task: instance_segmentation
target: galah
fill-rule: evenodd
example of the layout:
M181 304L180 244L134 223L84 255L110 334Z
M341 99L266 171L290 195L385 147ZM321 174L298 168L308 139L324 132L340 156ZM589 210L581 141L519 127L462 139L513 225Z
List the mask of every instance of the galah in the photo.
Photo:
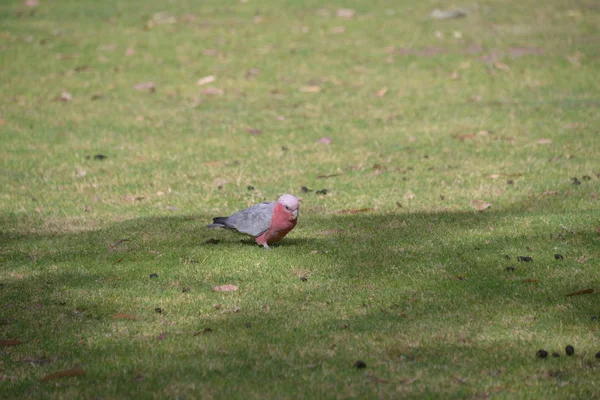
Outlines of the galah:
M298 216L299 206L298 199L294 196L290 194L284 194L275 202L265 202L257 204L226 217L215 217L212 224L207 225L208 228L221 228L237 231L255 237L255 242L266 249L270 249L269 244L277 242L284 238L296 225Z

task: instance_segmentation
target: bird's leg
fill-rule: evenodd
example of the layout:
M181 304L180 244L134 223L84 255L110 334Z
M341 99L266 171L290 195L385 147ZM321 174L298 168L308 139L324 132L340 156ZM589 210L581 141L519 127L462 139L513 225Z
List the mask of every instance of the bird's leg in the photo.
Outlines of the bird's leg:
M271 250L271 249L267 243L266 242L263 244L263 248L266 250Z

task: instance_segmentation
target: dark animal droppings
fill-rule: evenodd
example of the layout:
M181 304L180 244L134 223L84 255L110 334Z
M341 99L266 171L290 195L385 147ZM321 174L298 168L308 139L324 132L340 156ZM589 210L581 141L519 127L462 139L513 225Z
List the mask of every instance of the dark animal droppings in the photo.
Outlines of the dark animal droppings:
M359 369L363 369L367 366L365 362L361 360L357 360L353 365L355 368Z
M515 182L512 180L507 180L507 182L506 183L510 185L511 185Z
M510 267L506 267L506 271L513 272L515 271L515 267L513 266L508 266Z
M148 276L151 278L158 278L158 274L154 273L153 273Z
M250 329L252 326L253 325L249 322L246 322L245 324L246 328Z
M254 186L248 185L247 188L247 190L251 191L255 189Z
M103 160L107 158L108 157L102 154L96 154L95 156L94 154L94 159L97 160Z
M546 358L548 356L548 352L542 349L541 349L536 353L537 357L542 358Z
M562 260L564 257L560 254L555 254L554 257L557 260Z
M591 180L591 177L587 175L584 175L582 178L582 179L587 181Z
M328 191L326 190L328 189L320 189L322 190L318 190L317 189L316 194L321 194L326 195Z
M302 192L305 193L311 192L313 190L308 189L306 186L302 186L301 189Z
M190 292L190 288L188 287L184 287L182 290L183 293L186 293Z
M572 183L572 184L576 185L580 185L581 183L578 179L577 177L573 177L572 179L571 177Z
M600 359L600 352L599 352L595 354L595 358L598 359Z
M307 277L303 276L301 278L300 276L300 280L303 282L306 282L308 280Z
M156 309L155 307L155 312L161 314L163 310L162 309L162 308L157 307Z
M207 240L203 243L208 244L219 244L220 240L219 239L211 238Z
M525 256L518 256L517 259L518 261L523 262L531 262L533 261L531 257Z
M567 345L565 349L565 351L568 356L572 356L573 355L575 351L573 346L569 345Z
M553 352L552 354L552 358L553 357L557 358L560 357L560 354L556 352Z

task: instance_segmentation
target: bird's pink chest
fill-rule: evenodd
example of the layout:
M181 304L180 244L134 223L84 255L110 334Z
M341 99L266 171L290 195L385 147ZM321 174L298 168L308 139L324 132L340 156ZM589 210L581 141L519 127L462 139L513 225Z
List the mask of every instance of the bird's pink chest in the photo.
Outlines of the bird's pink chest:
M273 216L269 227L257 240L256 242L263 241L269 244L280 241L284 237L295 227L297 220L293 216L291 212L285 210L284 206L278 203L277 203L274 208Z

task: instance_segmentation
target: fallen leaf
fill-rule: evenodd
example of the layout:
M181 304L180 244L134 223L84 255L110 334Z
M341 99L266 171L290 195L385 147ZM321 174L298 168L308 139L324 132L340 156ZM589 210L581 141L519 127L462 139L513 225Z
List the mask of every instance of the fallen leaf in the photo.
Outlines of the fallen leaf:
M377 91L376 96L379 97L383 97L387 93L388 89L387 87L384 87Z
M136 319L136 317L132 315L128 314L116 314L111 318L116 319L127 319L132 320Z
M536 279L530 278L523 281L525 283L535 283L539 281Z
M568 297L569 297L581 295L586 294L590 294L594 293L594 289L590 288L586 289L571 293L564 295Z
M220 178L216 178L218 179L215 179L214 183L217 187L221 187L228 183L229 182L225 180Z
M134 86L135 90L142 91L146 91L155 92L156 90L156 84L153 82L142 82L144 83L139 83Z
M200 86L205 85L212 82L216 81L216 77L214 75L210 75L202 78L197 81L197 85Z
M54 100L58 101L67 102L72 100L73 98L72 94L66 91L64 91Z
M362 208L360 209L356 209L342 210L337 213L341 214L353 214L367 212L374 211L374 208Z
M320 179L324 179L334 177L342 175L338 173L334 174L322 175L319 175L315 178Z
M211 333L214 331L210 328L205 328L204 330L198 331L194 333L194 336L197 336L201 334L206 334Z
M320 86L316 85L311 85L309 86L305 86L301 88L300 89L301 92L312 93L317 93L321 91L321 90Z
M543 145L548 144L552 144L552 140L551 139L543 138L545 139L541 139L536 142L537 144L541 144Z
M332 142L332 138L330 137L323 137L318 140L319 143L327 144L331 144Z
M492 204L483 200L473 200L471 203L472 206L478 211L482 211L492 206Z
M406 200L412 200L416 198L416 195L410 190L405 193L404 198Z
M262 134L262 130L259 129L249 128L248 127L247 132L253 135L257 135Z
M0 340L0 347L5 347L18 345L23 343L22 341L13 339L14 340Z
M44 382L64 377L68 377L83 376L85 373L83 369L79 368L74 368L70 369L59 371L47 375L40 381Z
M351 18L353 17L355 13L353 9L345 8L341 8L343 9L338 9L336 13L337 16L343 18Z
M213 291L225 292L236 291L238 290L238 286L231 284L227 284L225 285L211 287Z
M507 65L503 63L499 62L496 62L493 64L495 68L507 72L505 71L510 71L510 67Z
M431 12L431 17L440 20L467 17L467 11L462 9L445 10L435 9Z
M217 88L213 87L209 87L202 90L201 91L202 94L208 95L212 95L219 96L224 94L224 90Z

